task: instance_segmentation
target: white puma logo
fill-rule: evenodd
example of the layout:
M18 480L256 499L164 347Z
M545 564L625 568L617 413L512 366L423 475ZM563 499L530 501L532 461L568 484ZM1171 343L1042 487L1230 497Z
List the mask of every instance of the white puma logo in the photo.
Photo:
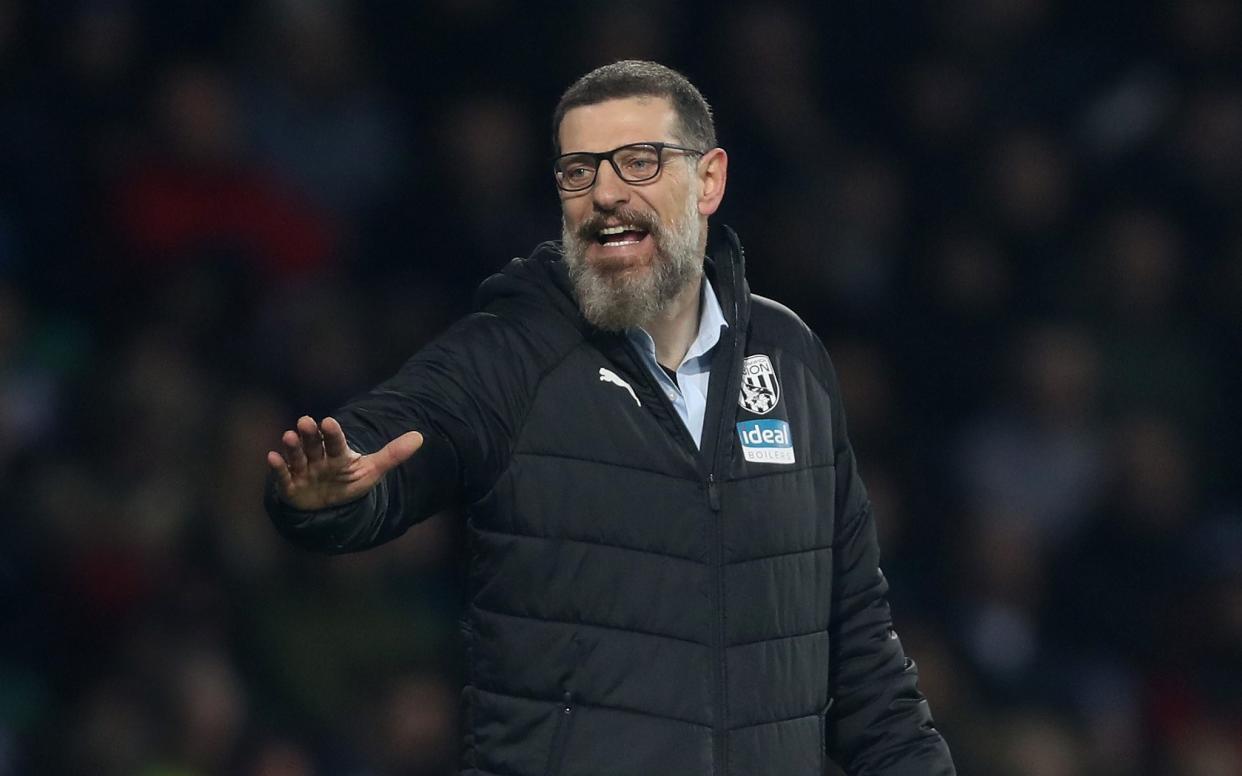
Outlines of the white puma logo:
M610 383L623 388L628 391L631 396L635 401L637 405L641 407L641 403L630 385L623 380L614 372L606 368L599 368L599 380Z

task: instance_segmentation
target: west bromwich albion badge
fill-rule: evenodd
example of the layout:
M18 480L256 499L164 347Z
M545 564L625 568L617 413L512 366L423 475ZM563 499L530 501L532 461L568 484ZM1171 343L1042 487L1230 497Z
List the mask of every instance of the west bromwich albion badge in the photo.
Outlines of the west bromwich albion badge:
M775 408L780 399L780 387L771 360L767 355L758 354L746 357L744 362L739 402L741 408L758 415L766 414Z

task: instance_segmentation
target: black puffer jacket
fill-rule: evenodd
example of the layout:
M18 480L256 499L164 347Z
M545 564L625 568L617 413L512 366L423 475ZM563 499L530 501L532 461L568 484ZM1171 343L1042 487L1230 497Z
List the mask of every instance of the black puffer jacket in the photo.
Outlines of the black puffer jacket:
M941 776L955 771L916 685L916 672L893 633L870 506L849 444L834 369L817 337L789 309L748 293L737 237L727 228L714 236L708 271L730 324L715 354L701 452L623 336L595 331L579 316L556 244L546 244L483 284L477 312L409 361L396 376L337 413L353 447L366 453L411 428L425 433L425 447L359 502L314 514L290 510L268 495L269 510L282 533L300 544L333 553L361 549L396 537L413 523L453 501L466 505L470 546L469 595L463 617L468 657L462 772L497 776L820 775L829 756L852 775Z

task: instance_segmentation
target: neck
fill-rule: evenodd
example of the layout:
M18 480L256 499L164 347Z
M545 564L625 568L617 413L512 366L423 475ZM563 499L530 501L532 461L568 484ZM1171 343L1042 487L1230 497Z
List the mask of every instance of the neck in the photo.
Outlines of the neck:
M702 273L695 280L687 284L662 313L642 326L654 341L658 363L670 369L676 369L684 358L687 351L697 335L700 317Z

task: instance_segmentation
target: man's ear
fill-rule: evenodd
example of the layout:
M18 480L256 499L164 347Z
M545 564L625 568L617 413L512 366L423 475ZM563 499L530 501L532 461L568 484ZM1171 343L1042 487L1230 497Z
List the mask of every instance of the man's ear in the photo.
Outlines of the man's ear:
M719 207L723 198L726 186L728 160L727 153L721 148L717 147L710 150L701 157L697 166L697 172L700 183L700 193L698 199L698 211L703 216L709 216L715 213Z

